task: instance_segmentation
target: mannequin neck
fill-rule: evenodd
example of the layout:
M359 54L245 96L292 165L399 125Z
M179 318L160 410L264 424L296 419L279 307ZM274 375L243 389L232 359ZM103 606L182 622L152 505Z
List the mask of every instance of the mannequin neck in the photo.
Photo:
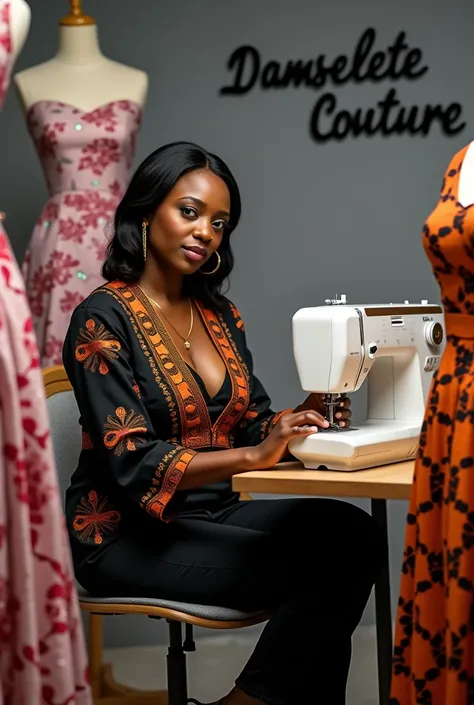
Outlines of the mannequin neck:
M78 64L92 64L104 58L99 45L97 28L96 24L78 27L60 26L59 39L59 49L55 58L63 63Z

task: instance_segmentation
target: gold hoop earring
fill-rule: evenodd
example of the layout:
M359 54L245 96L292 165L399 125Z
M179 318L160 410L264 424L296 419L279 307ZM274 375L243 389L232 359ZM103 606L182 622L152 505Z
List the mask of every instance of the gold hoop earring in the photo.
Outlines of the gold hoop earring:
M144 260L146 263L147 255L147 230L148 222L145 220L143 220L142 225L142 238L143 254Z
M221 257L218 251L214 251L217 258L217 264L213 270L209 271L204 271L201 269L199 270L202 274L207 275L212 275L216 273L220 267L221 265Z

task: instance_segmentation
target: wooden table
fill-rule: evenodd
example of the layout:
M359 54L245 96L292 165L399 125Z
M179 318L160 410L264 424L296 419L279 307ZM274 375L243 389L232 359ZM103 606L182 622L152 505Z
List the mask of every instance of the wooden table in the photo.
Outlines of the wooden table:
M393 642L390 585L390 574L388 548L387 500L409 500L413 480L414 462L409 461L352 472L340 472L321 470L306 470L300 462L281 463L271 470L250 472L238 474L233 477L233 487L235 491L251 494L271 494L367 498L371 499L371 511L387 538L387 558L384 568L375 585L375 595L379 697L379 705L389 705Z

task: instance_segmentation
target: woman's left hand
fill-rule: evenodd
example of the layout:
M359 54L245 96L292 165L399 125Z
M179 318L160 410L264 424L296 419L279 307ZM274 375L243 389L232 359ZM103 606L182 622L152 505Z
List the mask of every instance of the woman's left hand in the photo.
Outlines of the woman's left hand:
M338 401L338 405L335 409L334 417L337 424L342 428L346 428L350 426L351 422L351 399L344 395L341 395ZM305 401L294 410L295 412L313 410L323 415L325 410L324 403L324 394L312 393L307 397Z

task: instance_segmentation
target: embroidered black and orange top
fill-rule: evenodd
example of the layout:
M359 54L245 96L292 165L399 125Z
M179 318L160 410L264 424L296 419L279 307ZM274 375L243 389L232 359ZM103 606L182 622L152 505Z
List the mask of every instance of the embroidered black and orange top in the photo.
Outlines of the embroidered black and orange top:
M74 311L64 346L63 361L78 403L83 439L81 455L66 496L66 515L76 570L95 559L109 543L132 532L155 531L159 521L170 521L176 514L189 511L218 509L238 500L228 481L189 491L179 491L179 482L196 453L255 445L265 438L284 411L277 414L272 411L270 399L253 371L252 357L247 346L244 326L236 308L228 300L220 313L216 313L194 301L210 336L226 365L226 378L219 392L211 398L198 374L184 361L151 304L138 287L112 282L96 290Z

